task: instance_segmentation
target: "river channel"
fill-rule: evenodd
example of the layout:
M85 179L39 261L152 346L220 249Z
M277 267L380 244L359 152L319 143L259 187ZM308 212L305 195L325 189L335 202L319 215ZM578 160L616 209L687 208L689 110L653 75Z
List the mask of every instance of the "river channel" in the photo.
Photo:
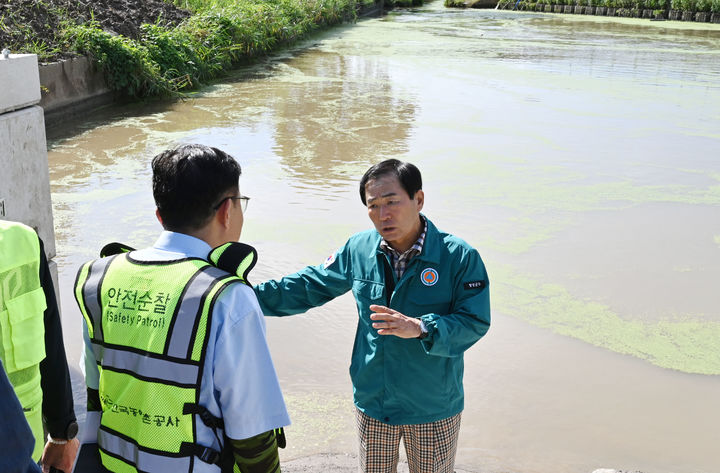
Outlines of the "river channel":
M257 282L321 262L351 235L371 225L357 194L357 181L368 166L390 156L411 161L424 172L425 212L440 228L459 235L479 249L490 274L493 324L488 335L466 353L466 402L456 466L472 472L581 473L604 467L655 473L715 473L720 471L720 234L720 27L716 25L477 10L452 10L435 1L423 7L335 28L233 74L184 101L113 107L49 130L49 159L65 337L78 396L84 391L77 368L81 346L80 317L70 291L77 268L110 240L140 247L151 244L161 229L154 216L148 161L159 151L185 141L217 146L233 154L242 166L241 191L250 197L242 240L257 247L261 258L250 279ZM267 320L268 337L292 419L284 460L322 452L355 453L356 446L348 367L356 319L354 301L347 295L302 316Z

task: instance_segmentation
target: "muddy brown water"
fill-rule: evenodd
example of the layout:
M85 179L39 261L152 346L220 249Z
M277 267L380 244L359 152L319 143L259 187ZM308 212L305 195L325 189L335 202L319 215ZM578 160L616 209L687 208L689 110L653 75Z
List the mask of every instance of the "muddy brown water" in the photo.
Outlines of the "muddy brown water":
M368 166L388 156L413 161L424 173L427 214L441 227L462 237L480 249L491 276L493 325L488 335L466 353L466 401L457 468L482 472L571 473L609 467L655 473L720 471L720 298L717 286L720 279L720 27L711 25L489 11L448 10L435 1L425 7L334 29L245 69L181 102L115 107L49 131L49 155L65 333L71 365L77 366L81 343L79 316L70 291L76 268L111 240L139 246L150 245L159 231L150 191L149 160L156 152L181 142L199 142L220 147L237 157L243 168L241 191L251 197L242 239L258 248L261 259L251 278L257 282L321 262L351 234L371 225L358 198L356 182ZM356 451L348 367L356 316L352 297L344 296L303 316L268 320L268 337L293 422L283 458ZM82 393L82 380L74 372L76 392Z

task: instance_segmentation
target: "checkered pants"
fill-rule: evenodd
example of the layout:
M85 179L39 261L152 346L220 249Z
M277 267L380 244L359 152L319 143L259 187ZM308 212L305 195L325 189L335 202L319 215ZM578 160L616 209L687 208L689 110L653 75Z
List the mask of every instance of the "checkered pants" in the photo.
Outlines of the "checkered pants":
M399 456L399 445L402 437L407 455L410 473L453 473L461 418L461 414L431 423L408 425L389 425L368 416L356 409L356 418L359 436L359 454L360 472L365 473L396 473Z

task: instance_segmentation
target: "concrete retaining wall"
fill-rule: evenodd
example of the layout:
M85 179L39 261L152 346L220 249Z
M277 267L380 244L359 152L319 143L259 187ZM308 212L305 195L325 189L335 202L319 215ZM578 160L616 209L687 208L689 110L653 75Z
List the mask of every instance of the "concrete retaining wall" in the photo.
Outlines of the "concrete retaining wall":
M52 259L56 253L49 179L47 150L43 109L36 104L40 102L40 90L37 60L36 55L12 55L7 59L0 59L0 81L4 89L0 95L0 219L19 221L36 229L43 241L54 279L57 281L57 271Z
M39 70L40 84L42 88L40 106L45 110L45 122L50 125L69 115L77 115L113 102L114 95L106 84L102 73L94 68L90 60L84 56L53 63L40 65Z

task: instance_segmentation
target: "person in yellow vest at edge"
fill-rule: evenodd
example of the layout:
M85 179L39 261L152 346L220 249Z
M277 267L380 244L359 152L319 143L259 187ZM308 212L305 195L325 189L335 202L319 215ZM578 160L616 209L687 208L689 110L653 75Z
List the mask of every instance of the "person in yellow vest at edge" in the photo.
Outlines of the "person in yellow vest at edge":
M60 316L54 289L42 241L34 230L22 223L0 220L0 359L17 396L35 439L35 446L31 457L37 462L41 460L44 472L49 472L51 467L67 473L71 472L79 447L76 437L78 429L74 412L71 383L63 341ZM44 427L48 433L47 442L44 434ZM5 452L1 455L11 455L16 452Z
M247 276L258 256L252 247L237 242L241 233L248 198L239 193L240 166L233 157L218 149L192 143L159 153L152 161L152 184L157 217L164 229L152 247L107 256L81 266L74 289L83 318L85 347L82 361L88 392L88 416L100 419L96 437L102 466L111 472L224 472L261 473L280 472L278 446L285 446L282 428L290 422L265 336L265 322Z

